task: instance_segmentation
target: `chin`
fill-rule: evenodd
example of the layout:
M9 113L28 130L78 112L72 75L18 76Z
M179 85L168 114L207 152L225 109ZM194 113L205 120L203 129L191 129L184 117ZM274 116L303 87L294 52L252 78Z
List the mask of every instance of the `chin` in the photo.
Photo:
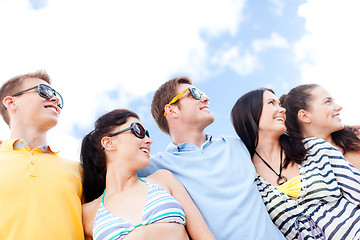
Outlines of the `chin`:
M209 124L209 125L214 122L214 118L210 113L210 115L207 120L208 120Z
M58 121L58 119L51 119L53 120L49 120L48 123L51 127L55 127L57 125Z
M142 168L146 168L146 167L150 166L150 163L149 158L146 162L145 161L142 167Z

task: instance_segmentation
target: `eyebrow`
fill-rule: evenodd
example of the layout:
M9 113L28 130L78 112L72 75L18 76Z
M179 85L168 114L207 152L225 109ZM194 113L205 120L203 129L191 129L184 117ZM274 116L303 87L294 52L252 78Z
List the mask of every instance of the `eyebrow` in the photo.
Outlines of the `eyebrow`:
M328 97L323 98L323 100L334 100L334 98L332 97L326 96Z
M280 103L280 101L276 99L272 98L269 98L266 100L267 102L272 101Z

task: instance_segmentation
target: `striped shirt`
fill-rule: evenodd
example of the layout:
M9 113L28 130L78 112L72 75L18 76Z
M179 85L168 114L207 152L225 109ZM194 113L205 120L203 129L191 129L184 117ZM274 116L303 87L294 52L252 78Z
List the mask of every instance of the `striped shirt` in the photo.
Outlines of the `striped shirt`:
M358 205L360 202L360 172L345 160L342 154L333 145L319 138L308 138L303 141L308 152L309 151L302 164L299 164L299 169L301 181L301 191L298 199L294 200L271 185L258 175L255 180L264 202L272 220L284 235L288 239L332 239L337 240L344 239L348 240L353 239L360 239L360 209Z
M122 239L137 227L150 224L163 222L170 223L176 223L185 225L185 214L183 209L176 199L171 196L166 190L159 186L144 180L140 179L148 184L148 192L143 213L142 222L136 225L134 225L108 211L104 205L105 190L104 192L101 203L95 218L93 226L93 240L114 239Z

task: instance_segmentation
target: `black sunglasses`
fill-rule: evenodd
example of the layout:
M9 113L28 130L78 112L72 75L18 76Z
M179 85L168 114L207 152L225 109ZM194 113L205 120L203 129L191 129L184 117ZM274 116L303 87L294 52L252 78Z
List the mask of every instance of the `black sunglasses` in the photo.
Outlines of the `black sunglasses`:
M19 92L12 95L12 97L18 96L24 94L24 93L34 89L37 89L39 96L40 96L46 99L50 99L54 96L58 98L59 100L58 107L62 109L63 107L63 99L61 95L56 91L49 86L44 84L40 84L38 85L33 87Z
M145 136L149 137L150 138L148 130L145 130L145 129L141 124L137 122L132 122L134 123L131 123L130 127L127 128L117 132L113 133L109 135L108 136L108 137L112 137L121 133L125 132L129 130L137 137L141 139L145 138Z

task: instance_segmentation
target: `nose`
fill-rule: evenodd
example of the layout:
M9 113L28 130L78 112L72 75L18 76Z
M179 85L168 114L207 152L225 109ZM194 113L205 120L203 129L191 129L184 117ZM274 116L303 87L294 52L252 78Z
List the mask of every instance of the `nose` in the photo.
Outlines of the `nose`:
M209 103L210 99L207 95L203 94L201 97L200 101L205 103Z
M145 144L149 145L150 146L153 142L153 141L150 137L146 136L145 135L144 141L145 139Z
M280 106L279 109L280 114L281 113L285 113L286 111L286 109L285 108Z
M54 94L50 99L50 101L54 103L58 106L60 101L59 97L58 97Z
M335 110L339 111L342 110L342 106L336 103L335 104Z

